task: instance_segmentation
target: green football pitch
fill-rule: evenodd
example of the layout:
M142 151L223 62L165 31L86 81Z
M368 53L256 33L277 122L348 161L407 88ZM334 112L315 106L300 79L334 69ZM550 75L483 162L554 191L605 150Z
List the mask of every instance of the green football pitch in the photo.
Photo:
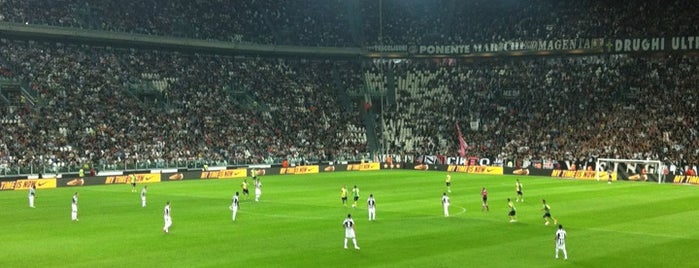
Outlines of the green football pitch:
M633 182L617 182L613 183L533 177L519 177L524 185L525 203L516 203L519 222L509 223L506 199L515 197L513 176L493 176L453 173L450 214L447 219L442 215L441 196L446 191L444 183L445 172L394 171L341 172L306 175L262 176L263 194L259 203L241 196L241 207L236 221L232 222L229 207L232 195L240 189L241 179L217 180L194 180L149 184L147 208L141 208L139 193L132 193L130 185L112 185L38 190L35 209L28 208L27 191L0 191L0 267L438 267L699 267L699 255L695 252L699 242L699 192L695 186ZM554 225L544 226L541 199L546 199L552 209L552 213L568 231L567 245L569 260L554 259ZM341 223L349 212L356 222L357 241L362 250L343 249L344 231ZM357 208L340 204L340 187L359 187L361 195ZM173 224L168 235L163 233L163 208L166 201L171 201ZM377 201L377 220L373 222L367 220L366 199L371 192ZM70 204L73 191L79 191L79 222L70 221ZM480 187L486 187L489 193L490 212L481 211Z

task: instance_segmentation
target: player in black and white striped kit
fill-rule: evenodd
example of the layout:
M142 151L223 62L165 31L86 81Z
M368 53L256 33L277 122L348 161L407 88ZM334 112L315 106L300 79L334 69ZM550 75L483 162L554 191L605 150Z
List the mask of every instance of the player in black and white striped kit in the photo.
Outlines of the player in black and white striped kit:
M147 190L147 186L144 186L141 192L142 207L146 207L146 198Z
M36 187L33 183L29 189L28 200L29 198L29 207L31 208L35 208L34 203L36 195Z
M170 202L168 201L167 200L166 205L164 208L164 225L163 230L165 233L169 233L169 228L172 224L171 213Z
M367 201L368 213L369 217L369 221L374 221L375 219L375 211L376 209L375 204L375 200L372 193L370 195Z
M354 248L358 250L360 249L357 244L355 232L355 224L352 218L351 219L351 214L348 214L346 219L344 220L342 225L345 229L344 249L347 249L347 245L348 239L350 239L351 238L354 245Z
M259 178L256 179L254 184L255 188L255 202L259 202L259 199L262 193L261 190L262 184Z
M233 197L232 202L230 209L232 212L232 221L235 221L236 219L237 212L239 207L239 194L237 191Z
M71 213L71 220L74 221L78 221L78 192L74 192L76 193L72 196Z
M444 215L445 217L449 217L449 211L450 201L449 196L448 198L446 191L443 195L441 200L443 205Z
M565 243L565 239L567 236L567 234L562 225L559 225L559 227L555 235L556 250L555 251L555 258L558 259L559 250L563 250L564 259L566 260L568 259L567 254L566 246Z

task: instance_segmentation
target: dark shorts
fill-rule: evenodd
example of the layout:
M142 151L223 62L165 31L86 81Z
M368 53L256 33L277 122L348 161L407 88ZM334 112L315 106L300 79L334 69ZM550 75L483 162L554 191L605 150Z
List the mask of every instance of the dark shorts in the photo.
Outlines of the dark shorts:
M515 216L516 215L516 211L512 210L507 214L510 216Z
M449 187L451 186L451 182L446 182L446 186Z
M517 195L522 195L522 191L516 191L517 193Z
M136 185L135 181L134 183L131 183L131 184L134 188Z
M484 203L487 202L487 198L488 200L487 196L483 196L482 199L482 200Z
M354 201L358 201L359 197L358 196L354 196L353 199Z
M544 218L551 218L551 214L548 212L544 214L543 217Z
M343 202L346 202L347 201L347 197L343 197L341 198Z
M248 195L249 195L249 189L244 189L242 190L243 194Z

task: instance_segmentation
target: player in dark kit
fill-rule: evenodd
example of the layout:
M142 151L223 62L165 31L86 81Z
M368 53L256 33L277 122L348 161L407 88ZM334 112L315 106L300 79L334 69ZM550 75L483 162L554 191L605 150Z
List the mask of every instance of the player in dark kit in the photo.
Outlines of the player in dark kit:
M487 202L488 196L488 195L487 191L485 187L483 187L481 192L482 198L482 210L489 211L489 207Z
M523 186L519 179L516 179L516 185L515 189L516 193L516 202L524 202L523 193Z
M508 215L510 218L510 222L515 222L517 221L516 216L516 209L513 203L509 197L507 200L509 210Z
M243 195L244 195L246 200L249 199L249 191L248 186L247 179L244 179L244 180L241 185Z
M136 176L134 174L130 174L129 176L131 185L132 185L132 192L136 192Z
M546 202L547 201L542 199L543 208L542 209L544 212L543 218L545 219L545 225L549 225L550 224L550 220L554 220L554 224L558 224L558 220L552 217L550 211L551 208L550 207Z
M353 189L352 188L353 202L352 206L354 209L357 205L357 201L358 201L360 196L359 194L359 190L357 186L355 185Z
M348 192L346 186L347 185L343 185L341 189L341 199L343 206L347 207L347 196Z

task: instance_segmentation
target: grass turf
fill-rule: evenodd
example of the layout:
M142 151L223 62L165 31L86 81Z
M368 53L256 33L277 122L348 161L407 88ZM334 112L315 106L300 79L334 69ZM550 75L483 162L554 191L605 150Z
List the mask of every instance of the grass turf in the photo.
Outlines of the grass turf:
M241 196L241 207L235 223L228 208L233 193L240 190L241 179L167 182L148 185L148 206L141 209L139 193L132 193L130 185L112 185L38 190L35 209L28 208L26 191L0 191L0 263L2 267L329 267L688 267L698 265L699 257L692 251L699 243L697 187L631 182L616 182L610 185L602 182L530 177L519 177L524 185L525 203L516 203L519 222L508 223L506 198L514 198L514 177L452 173L451 218L442 217L441 196L445 189L443 172L395 171L342 172L307 175L263 176L263 196L258 204ZM552 206L552 213L568 231L568 261L554 259L553 237L557 227L543 225L541 206L542 197ZM349 212L355 220L360 251L342 248L344 233L341 223ZM342 207L339 196L341 185L358 186L361 192L358 208ZM162 210L167 200L172 202L173 225L169 235L162 232ZM377 201L377 221L367 221L366 199L371 192ZM70 222L70 199L74 191L79 191L79 222ZM481 212L480 190L484 185L489 191L490 212Z

